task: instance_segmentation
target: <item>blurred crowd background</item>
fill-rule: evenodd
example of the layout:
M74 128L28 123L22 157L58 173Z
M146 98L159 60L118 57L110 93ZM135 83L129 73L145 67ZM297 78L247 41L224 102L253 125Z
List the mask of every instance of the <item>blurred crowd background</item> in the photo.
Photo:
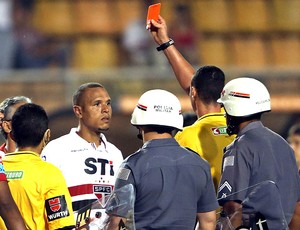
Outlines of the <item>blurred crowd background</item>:
M158 1L144 0L0 0L0 100L13 95L23 95L31 97L33 101L45 107L51 119L52 138L65 134L77 123L72 111L71 101L72 93L80 84L90 81L96 81L103 84L108 90L113 101L113 118L111 128L106 135L115 144L127 155L138 148L142 144L135 139L136 129L130 126L130 115L141 93L149 89L164 88L176 94L181 100L184 112L192 111L187 97L177 83L163 54L156 51L156 46L145 26L147 9L150 4L161 2L161 14L167 21L170 36L175 40L176 46L188 60L197 68L202 65L217 65L223 69L228 80L241 76L255 77L265 83L270 91L272 100L272 112L264 116L264 123L285 138L291 125L300 121L300 0L162 0Z

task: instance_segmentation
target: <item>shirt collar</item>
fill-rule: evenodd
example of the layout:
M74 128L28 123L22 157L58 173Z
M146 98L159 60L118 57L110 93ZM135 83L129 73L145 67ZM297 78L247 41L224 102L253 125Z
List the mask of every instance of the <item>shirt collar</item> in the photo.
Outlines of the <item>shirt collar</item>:
M244 134L248 131L254 129L264 127L261 121L254 121L252 122L247 125L241 130L239 131L238 136L240 136Z
M222 108L220 112L213 113L209 113L204 115L199 118L198 117L198 121L204 119L208 117L219 116L223 116L224 118L225 112L223 108Z
M149 148L153 147L156 147L170 145L179 145L175 139L173 138L165 138L161 139L156 139L150 140L144 143L143 147L141 148L151 147Z
M37 153L32 151L27 151L23 150L25 151L18 151L10 153L8 153L4 156L15 156L19 155L20 156L24 156L26 153L26 155L30 155L38 157L39 157L41 156Z
M70 133L72 135L76 136L76 138L91 145L94 149L100 149L98 148L106 150L107 142L107 140L104 134L102 133L100 133L99 138L103 144L102 146L102 144L96 148L96 145L93 143L91 143L87 141L78 135L77 132L78 128L71 128Z

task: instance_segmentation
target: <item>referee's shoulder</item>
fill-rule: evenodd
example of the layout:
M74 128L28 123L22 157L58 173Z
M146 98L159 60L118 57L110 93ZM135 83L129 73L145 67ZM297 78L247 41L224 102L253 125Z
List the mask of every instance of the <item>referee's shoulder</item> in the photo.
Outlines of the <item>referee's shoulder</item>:
M61 170L54 164L50 162L42 160L40 165L41 169L42 170L46 172L51 174L52 173L54 172L55 174L57 171L61 172Z

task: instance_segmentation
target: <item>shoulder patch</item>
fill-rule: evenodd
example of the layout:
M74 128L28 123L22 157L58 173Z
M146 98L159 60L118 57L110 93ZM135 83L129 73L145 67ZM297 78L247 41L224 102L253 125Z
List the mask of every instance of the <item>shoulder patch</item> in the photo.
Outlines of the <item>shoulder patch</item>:
M225 157L223 165L223 172L225 168L225 167L229 166L233 166L234 164L234 158L235 160L234 156L229 156Z
M45 203L46 210L47 214L47 217L49 222L54 220L59 219L66 217L70 215L67 205L66 200L64 195L62 195L60 196L54 197L46 200Z
M129 176L131 171L129 169L125 168L120 168L119 171L117 178L123 180L128 180Z
M230 185L228 181L223 181L225 182L221 184L218 190L219 196L221 198L225 198L229 195L227 194L230 194L232 190L232 186Z

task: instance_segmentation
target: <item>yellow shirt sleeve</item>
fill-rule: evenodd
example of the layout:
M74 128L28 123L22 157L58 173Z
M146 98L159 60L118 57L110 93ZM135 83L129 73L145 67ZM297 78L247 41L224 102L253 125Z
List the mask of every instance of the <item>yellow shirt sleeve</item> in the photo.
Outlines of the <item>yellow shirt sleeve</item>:
M75 226L75 220L72 207L72 203L70 194L65 180L61 172L58 168L53 167L51 171L52 171L52 175L48 185L48 190L45 194L45 218L48 223L49 229L56 229L61 228L67 226Z

